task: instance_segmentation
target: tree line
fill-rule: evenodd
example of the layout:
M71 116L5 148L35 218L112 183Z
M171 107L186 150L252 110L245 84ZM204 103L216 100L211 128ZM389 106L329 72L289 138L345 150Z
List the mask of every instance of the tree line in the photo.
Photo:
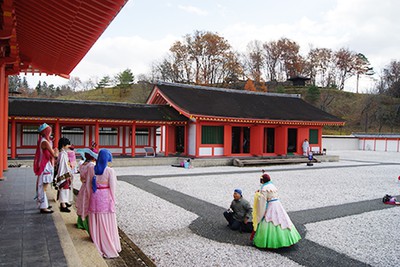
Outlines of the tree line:
M103 89L110 87L125 90L133 83L135 78L131 70L128 68L118 73L114 76L106 75L102 77L99 81L95 82L91 79L83 81L78 77L71 77L66 84L60 86L56 86L52 84L49 84L45 81L39 81L35 88L29 87L26 77L22 77L18 75L10 76L8 77L9 87L9 92L12 94L22 94L23 96L34 97L38 97L55 98L60 96L64 96L72 94L78 90L82 90L85 91L93 89L101 89L103 94Z
M262 42L258 40L250 41L244 53L236 52L226 39L216 33L200 31L195 31L194 33L185 35L183 40L179 40L172 44L167 55L162 59L153 63L151 72L153 79L183 83L189 83L210 85L215 84L226 85L235 81L251 79L258 85L267 81L274 82L282 82L297 76L304 76L310 78L313 85L324 87L333 87L343 90L345 82L349 77L374 74L366 55L344 48L334 51L328 48L311 48L306 56L300 55L300 45L294 41L284 37L275 41Z
M335 51L329 48L311 47L305 56L300 54L300 45L294 41L283 37L278 40L263 42L255 39L247 44L246 51L241 53L236 51L225 38L216 33L205 31L196 31L192 34L188 34L173 43L164 57L152 63L150 73L139 75L139 79L151 82L157 80L223 87L231 87L234 82L251 80L252 84L247 84L246 89L250 90L267 91L266 82L278 83L297 76L309 77L312 85L324 88L328 87L343 90L346 80L352 77L357 77L357 81L361 76L374 74L373 68L364 54L343 47ZM71 77L66 85L60 86L49 85L41 81L33 90L17 76L10 76L9 83L11 91L17 88L21 91L39 96L55 97L79 90L99 89L110 87L125 90L135 79L131 69L127 68L113 76L106 75L96 81L81 81L79 77ZM400 61L393 60L383 69L378 80L373 93L384 94L400 98Z

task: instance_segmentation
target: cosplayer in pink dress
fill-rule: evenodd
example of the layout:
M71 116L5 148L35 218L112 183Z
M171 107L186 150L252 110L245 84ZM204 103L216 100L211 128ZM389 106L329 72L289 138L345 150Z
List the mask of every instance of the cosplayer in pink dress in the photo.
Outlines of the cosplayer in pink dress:
M94 171L94 176L86 182L86 186L88 193L90 196L90 202L88 211L89 215L90 235L93 241L101 255L106 258L113 258L118 257L121 250L121 245L119 237L115 209L115 192L117 180L114 170L106 165L113 160L110 150L104 149L100 150Z
M89 149L78 149L77 152L82 154L83 160L84 158L84 163L79 166L80 178L82 184L81 185L76 201L77 215L78 215L77 224L78 229L85 229L90 235L89 228L88 217L89 199L89 195L87 189L86 182L90 180L94 175L94 171L95 161L97 158L97 154L93 151Z

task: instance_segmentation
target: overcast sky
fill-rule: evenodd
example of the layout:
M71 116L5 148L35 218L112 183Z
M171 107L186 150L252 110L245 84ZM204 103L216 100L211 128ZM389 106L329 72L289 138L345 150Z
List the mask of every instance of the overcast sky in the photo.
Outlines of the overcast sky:
M191 34L196 30L215 32L226 39L237 52L244 52L248 43L253 40L259 40L263 42L275 40L285 37L297 42L301 48L300 52L304 57L311 46L327 48L335 50L344 47L366 56L377 73L376 78L383 67L393 60L400 60L400 0L286 0L282 1L270 0L193 0L189 1L177 0L129 0L125 6L88 53L70 75L78 77L83 81L90 79L95 80L107 75L113 76L127 68L131 69L135 75L148 73L152 62L162 59L174 41L181 40L184 35ZM39 80L58 85L68 83L65 79L48 76L28 75L28 81L33 88ZM362 80L363 91L370 90L372 86L369 77ZM347 82L345 90L355 92L355 80Z

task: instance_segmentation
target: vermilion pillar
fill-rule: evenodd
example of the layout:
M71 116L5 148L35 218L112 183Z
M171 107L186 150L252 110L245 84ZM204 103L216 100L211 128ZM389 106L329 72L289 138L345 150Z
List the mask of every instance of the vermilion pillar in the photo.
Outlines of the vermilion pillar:
M135 153L136 141L136 127L135 123L132 123L131 130L132 134L131 135L131 156L134 157L135 157Z
M7 168L7 145L8 123L8 91L7 84L5 81L6 78L5 73L5 67L4 63L0 65L0 129L1 133L0 142L0 180L5 176L3 174L5 169Z
M122 155L126 155L126 129L125 124L122 128Z
M58 147L58 142L60 138L60 124L58 118L55 123L54 130L54 142L53 147Z
M168 156L170 147L169 146L169 140L170 130L168 125L166 125L165 128L164 144L165 152L165 156Z
M286 139L288 138L287 127L281 125L276 128L275 137L276 142L274 143L276 144L275 151L277 155L286 155L287 153L288 140Z
M99 123L100 122L96 121L95 128L95 138L96 148L98 152L99 150L99 127L100 129L99 124Z
M263 153L263 138L264 128L262 125L259 125L251 127L250 136L250 153L255 156L261 156Z
M8 93L8 78L5 74L5 69L3 68L4 86L5 95L4 116L4 122L3 126L4 132L3 139L4 149L3 147L4 155L5 155L3 161L4 166L4 170L6 170L8 167L7 159L8 151Z
M153 148L156 153L157 149L157 129L158 128L154 127L152 129L153 135L152 133L153 139Z
M232 126L230 125L225 125L224 128L224 156L231 156L232 144Z
M12 118L11 123L11 158L14 159L16 158L16 123L14 118Z

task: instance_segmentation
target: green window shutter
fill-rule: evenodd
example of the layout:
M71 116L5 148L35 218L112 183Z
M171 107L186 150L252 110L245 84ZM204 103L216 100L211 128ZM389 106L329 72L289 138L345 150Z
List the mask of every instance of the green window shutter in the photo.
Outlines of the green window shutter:
M224 130L223 126L202 126L202 144L223 144L224 134Z
M318 129L310 129L309 132L309 144L318 144Z

